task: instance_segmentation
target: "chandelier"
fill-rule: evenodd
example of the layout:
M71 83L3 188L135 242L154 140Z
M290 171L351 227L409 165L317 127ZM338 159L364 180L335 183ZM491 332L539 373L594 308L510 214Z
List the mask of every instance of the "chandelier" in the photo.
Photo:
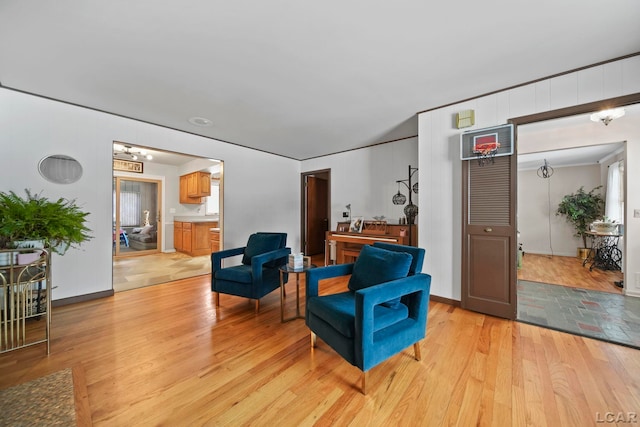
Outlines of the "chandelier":
M135 147L129 145L117 144L113 144L113 154L114 158L124 158L134 160L138 160L139 158L143 158L147 160L152 160L154 156L148 154L146 150Z

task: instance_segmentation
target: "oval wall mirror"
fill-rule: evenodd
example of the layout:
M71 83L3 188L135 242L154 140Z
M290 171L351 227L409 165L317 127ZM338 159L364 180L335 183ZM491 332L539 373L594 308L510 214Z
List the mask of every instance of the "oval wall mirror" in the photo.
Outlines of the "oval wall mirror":
M38 164L38 169L42 177L51 182L61 184L70 184L76 182L81 178L83 171L81 164L75 159L69 156L58 154L44 157Z

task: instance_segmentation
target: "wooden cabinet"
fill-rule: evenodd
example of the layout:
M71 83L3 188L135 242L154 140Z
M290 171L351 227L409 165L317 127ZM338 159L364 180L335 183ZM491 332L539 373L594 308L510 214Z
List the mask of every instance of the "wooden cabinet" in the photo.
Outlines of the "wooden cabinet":
M180 177L180 190L179 195L180 203L187 204L200 204L204 203L203 197L207 197L211 195L211 174L207 172L194 172Z
M189 197L207 197L211 195L211 174L207 172L195 172L188 175L187 186L187 192Z
M210 240L211 252L216 252L220 250L220 232L218 231L210 231Z
M174 247L177 251L185 253L192 256L197 256L209 254L212 250L210 233L210 229L218 226L218 222L186 222L174 221Z
M174 248L179 251L182 250L183 246L183 223L181 222L175 221L174 224Z
M183 242L182 249L185 253L192 254L193 245L192 238L193 234L192 229L192 223L185 222L183 225L182 238Z

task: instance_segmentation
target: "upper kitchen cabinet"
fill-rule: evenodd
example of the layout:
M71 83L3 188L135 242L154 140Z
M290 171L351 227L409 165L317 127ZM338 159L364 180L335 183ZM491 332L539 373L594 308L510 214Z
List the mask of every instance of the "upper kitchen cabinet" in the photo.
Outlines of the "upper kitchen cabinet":
M211 174L207 172L194 172L192 173L180 176L180 203L187 204L200 204L204 203L203 197L207 197L211 195Z
M187 175L188 179L187 178L188 197L207 197L211 195L211 173L207 172L195 172Z

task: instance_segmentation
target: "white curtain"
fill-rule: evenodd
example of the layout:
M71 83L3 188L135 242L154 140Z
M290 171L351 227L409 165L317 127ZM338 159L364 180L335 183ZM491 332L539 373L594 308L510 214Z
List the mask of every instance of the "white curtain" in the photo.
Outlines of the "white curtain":
M623 179L624 168L622 160L609 165L608 174L606 195L605 208L605 214L607 218L618 223L623 223L624 202Z

